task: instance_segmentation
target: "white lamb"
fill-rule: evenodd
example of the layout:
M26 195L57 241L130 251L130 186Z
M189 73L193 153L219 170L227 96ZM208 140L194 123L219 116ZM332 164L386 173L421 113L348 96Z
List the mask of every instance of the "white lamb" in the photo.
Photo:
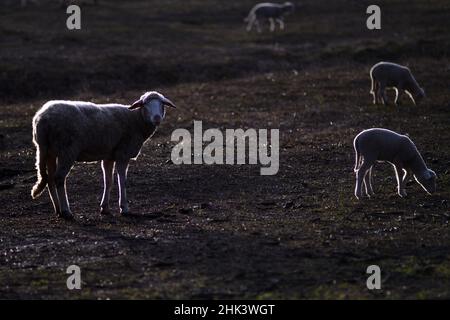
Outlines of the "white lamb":
M294 10L294 5L290 2L286 2L282 4L272 3L260 3L254 6L250 11L248 15L243 21L248 22L247 31L251 31L253 25L255 25L258 32L261 32L261 29L259 20L264 19L269 20L270 24L270 31L274 32L275 28L275 20L279 23L281 31L284 29L284 16L288 14Z
M109 213L109 201L110 193L113 183L113 173L115 165L117 171L119 187L119 198L120 210L122 214L128 213L128 206L126 194L126 175L130 159L138 156L144 142L151 137L165 116L165 106L176 107L173 103L158 92L147 92L131 106L119 104L96 104L89 102L65 101L49 101L37 112L33 119L33 141L37 149L36 160L36 166L38 174L38 180L32 190L32 197L36 198L43 192L47 184L55 213L64 218L69 219L73 218L67 197L66 188L66 177L76 161L89 162L101 160L104 178L104 190L101 205L101 213Z
M387 104L386 88L393 88L396 92L395 105L398 105L400 96L403 91L411 98L414 104L425 98L425 92L419 85L412 74L409 68L394 63L386 62L379 62L372 67L370 71L371 83L372 83L370 92L373 96L373 103L376 104L380 103Z
M354 138L354 147L356 155L355 164L356 182L355 195L358 199L362 197L362 191L361 187L364 183L365 192L369 197L374 194L372 183L372 169L376 161L381 162L387 161L392 164L394 167L398 185L398 194L402 197L406 196L405 186L408 173L412 173L416 181L430 194L436 191L436 176L435 172L427 167L422 157L414 144L409 137L386 129L378 128L372 128L361 132Z

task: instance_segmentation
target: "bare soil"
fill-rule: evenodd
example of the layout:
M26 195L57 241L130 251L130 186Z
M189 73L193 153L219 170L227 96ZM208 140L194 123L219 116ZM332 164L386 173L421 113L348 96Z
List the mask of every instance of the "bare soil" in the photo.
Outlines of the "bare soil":
M243 19L254 1L100 1L100 6L82 5L82 31L69 31L65 28L66 10L53 3L26 7L0 6L0 299L150 298L353 299L397 299L450 298L450 158L449 31L450 6L447 0L379 1L382 11L382 31L368 31L365 24L368 1L304 1L304 5L286 19L286 31L246 33ZM170 111L154 138L146 143L139 158L130 165L128 189L132 217L119 217L116 200L113 209L117 215L105 217L98 214L102 188L101 171L99 164L76 164L68 179L68 193L76 221L63 221L54 216L47 192L34 202L29 195L36 178L34 167L35 151L31 141L31 118L45 101L58 98L130 103L147 90L159 90L179 106ZM203 128L280 128L280 170L276 176L260 176L260 165L171 165L172 131L184 127L192 132L194 120L203 120ZM354 157L352 141L357 132L370 127L383 127L411 135L429 167L438 173L438 192L429 197L413 179L407 185L408 197L398 197L392 167L380 164L375 170L376 197L359 201L354 198ZM402 106L372 106L368 69L382 59L408 65L429 97L416 107L404 97ZM366 267L379 264L382 272L382 289L371 291L366 288ZM68 291L66 268L74 263L82 269L82 290Z

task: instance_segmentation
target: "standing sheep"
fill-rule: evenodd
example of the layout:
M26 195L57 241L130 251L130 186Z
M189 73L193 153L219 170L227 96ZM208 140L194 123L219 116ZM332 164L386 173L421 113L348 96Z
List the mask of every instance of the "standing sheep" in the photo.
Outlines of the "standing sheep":
M395 105L398 105L400 96L403 91L405 91L415 104L417 103L425 97L425 92L419 85L412 74L409 68L394 63L386 62L379 62L372 67L370 71L371 83L371 90L370 92L373 96L373 103L376 104L380 103L387 104L386 88L390 87L394 88L396 92Z
M65 183L67 175L76 161L87 162L102 161L104 184L104 190L101 205L101 213L109 213L109 199L113 181L114 165L118 174L120 212L124 214L128 213L128 207L126 193L126 175L130 158L137 158L144 142L151 137L165 116L165 106L176 107L173 103L158 92L147 92L138 100L130 106L118 104L96 104L88 102L66 101L49 101L37 112L33 119L33 141L37 149L36 164L38 180L31 192L33 198L38 197L44 190L47 185L55 212L60 216L67 219L73 218L68 202Z
M274 32L275 28L275 20L280 24L280 29L283 30L284 28L284 16L293 11L295 6L290 2L285 2L284 4L268 3L260 3L256 5L252 8L247 16L244 21L248 23L246 30L251 31L253 25L256 25L257 31L261 33L261 29L259 19L265 19L269 20L270 24L270 31Z
M402 197L406 196L405 186L407 175L412 173L416 181L430 194L436 191L436 176L435 172L427 167L422 157L414 144L409 137L386 129L378 128L372 128L361 132L354 138L354 147L356 156L355 163L356 182L355 195L358 199L362 197L362 192L361 187L363 183L368 197L374 194L372 184L372 169L375 163L387 161L394 166L398 187L398 194Z

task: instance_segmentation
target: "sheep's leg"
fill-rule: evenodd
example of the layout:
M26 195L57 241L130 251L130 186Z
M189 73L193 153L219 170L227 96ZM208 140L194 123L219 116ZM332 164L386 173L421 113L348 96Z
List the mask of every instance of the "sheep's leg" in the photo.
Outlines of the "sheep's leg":
M110 212L109 206L110 194L114 182L113 177L114 165L114 161L108 160L103 160L102 162L102 166L104 185L104 189L101 204L101 209L100 213L103 214L109 214Z
M275 31L275 23L273 18L269 18L270 26L270 30L271 32Z
M364 176L362 186L363 184L364 190L366 195L370 198L369 192L368 189L368 181L367 183L368 172L366 172L366 174Z
M377 81L372 79L372 89L371 93L373 96L373 104L375 105L379 103L380 99L379 100L379 95L378 91L379 85Z
M399 90L396 88L394 88L395 94L394 105L397 106L398 98L399 94Z
M250 32L252 28L253 22L254 21L249 21L251 22L248 22L246 29L247 32Z
M387 105L388 101L386 93L386 85L384 83L380 83L379 86L379 91L381 96L381 100L384 105Z
M395 104L396 106L400 105L400 97L403 91L403 87L399 85L396 89L395 87L396 94L395 99Z
M376 90L377 102L378 104L382 104L383 103L382 94L380 86L380 84L378 81L376 82L377 92Z
M257 32L259 33L263 32L262 31L259 20L257 19L256 18L254 23L257 29Z
M371 166L367 171L364 177L364 181L363 182L367 196L370 197L374 194L372 186L372 170L373 166Z
M405 178L404 174L402 177L401 174L403 172L403 168L398 164L394 164L394 168L397 182L398 195L401 197L407 196L406 195L406 193L404 189L404 184L403 179Z
M356 173L356 180L355 195L357 199L360 199L362 196L362 191L361 189L364 178L365 170L362 166Z
M370 195L374 195L375 194L373 188L373 177L372 173L373 167L372 165L369 170L369 189Z
M252 17L248 19L250 20L249 21L246 28L247 32L250 32L252 28L252 27L255 23L255 19L256 18Z
M365 194L369 197L370 197L368 187L369 183L368 182L368 174L369 170L366 170L366 171L363 176L363 180L362 185L364 188Z
M57 167L55 174L55 183L58 197L61 211L59 215L65 219L73 219L73 216L71 212L67 196L66 185L66 178L70 171L72 167L74 162L70 159L64 158L58 156Z
M48 184L47 186L49 191L50 198L52 202L54 209L55 213L60 216L61 211L57 192L55 182L56 161L56 157L52 156L48 156L47 159Z
M400 98L404 90L403 86L404 85L400 83L396 88L396 94L395 101L395 105L400 105Z
M417 106L417 104L413 96L411 94L410 97L412 101L414 106Z
M118 177L119 187L119 198L120 212L121 214L125 214L129 213L128 203L126 193L126 182L127 172L129 160L125 160L127 161L117 161L116 164L116 168Z
M356 198L360 199L362 196L362 192L361 188L364 181L365 175L366 175L368 170L371 166L366 160L365 158L360 168L357 170L356 175L356 181L355 194Z
M403 174L404 172L401 182L401 186L402 194L404 197L407 196L406 189L405 191L406 184L408 173L409 172L405 169L403 169Z
M279 18L275 20L279 23L280 27L280 30L284 30L285 26L284 21L280 18Z

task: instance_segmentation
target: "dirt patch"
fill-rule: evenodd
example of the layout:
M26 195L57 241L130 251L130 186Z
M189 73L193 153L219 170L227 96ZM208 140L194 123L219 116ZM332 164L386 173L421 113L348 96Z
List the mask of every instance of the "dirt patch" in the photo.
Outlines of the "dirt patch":
M0 34L6 38L0 54L0 186L0 298L290 298L357 298L450 298L450 267L449 198L450 192L449 149L448 31L449 8L445 1L433 1L433 7L419 1L383 1L383 30L372 34L365 29L363 4L347 1L335 5L321 0L308 3L287 20L287 30L275 33L247 34L241 19L253 2L189 1L172 1L167 4L142 1L108 1L100 11L89 5L84 12L84 29L76 35L62 29L61 9L52 5L23 9L1 8ZM144 146L141 156L129 169L129 195L132 217L100 217L98 208L101 195L101 171L98 164L76 164L68 180L69 197L77 221L59 221L53 214L47 193L33 202L29 194L34 181L34 149L31 142L31 117L45 100L59 98L132 103L144 90L159 89L180 107L170 111L156 136ZM178 166L170 164L171 132L178 127L193 130L193 120L202 120L204 128L280 128L280 172L274 176L259 176L259 166ZM362 128L383 127L410 134L430 167L438 173L438 193L428 197L414 181L407 183L408 198L398 198L392 168L380 164L375 171L376 197L362 201L354 200L354 159L352 139ZM371 105L368 69L381 58L408 64L429 96L425 103L416 107L405 100L401 107ZM373 263L382 267L382 291L366 290L366 268ZM82 268L82 291L66 290L66 268L73 263Z

